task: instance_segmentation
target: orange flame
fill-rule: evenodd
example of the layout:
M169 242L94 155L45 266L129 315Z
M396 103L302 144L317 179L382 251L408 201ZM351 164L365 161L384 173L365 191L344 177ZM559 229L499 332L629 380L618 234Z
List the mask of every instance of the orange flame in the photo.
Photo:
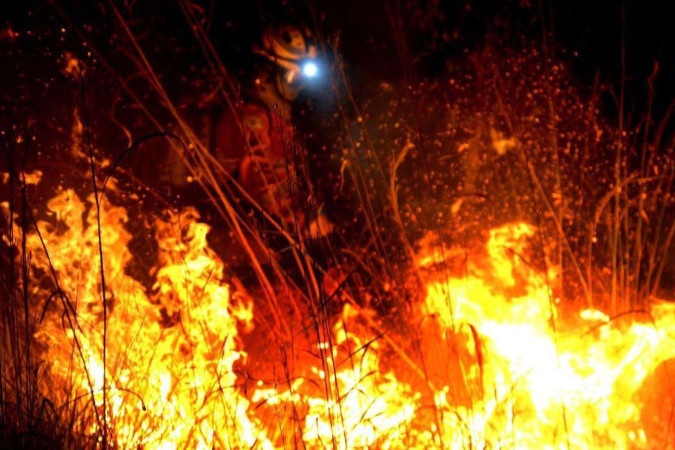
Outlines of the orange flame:
M399 360L405 346L395 344L410 337L378 329L376 313L347 303L334 325L314 342L311 352L318 357L301 370L302 376L243 392L234 366L246 364L247 356L238 337L240 330L251 331L254 305L225 282L225 265L206 243L207 227L192 208L155 222L159 261L152 273L156 281L151 294L124 271L131 259L126 209L102 201L98 218L93 197L84 201L72 190L63 190L47 204L53 218L37 223L41 233L26 236L35 278L44 280L53 267L58 285L36 284L35 293L51 289L63 292L61 307L45 301L46 316L35 337L46 350L51 384L42 388L57 405L76 404L83 434L99 435L104 426L115 445L124 448L438 448L639 448L667 447L667 438L654 444L642 423L645 417L638 391L652 372L675 355L675 307L662 303L651 309L652 322L617 321L596 310L583 310L575 320L564 319L550 287L557 276L556 269L539 270L527 260L534 228L524 223L511 224L492 230L484 251L473 254L461 276L429 270L425 296L409 319L421 341L420 357L406 356L408 369L417 363L426 378L422 384ZM447 263L458 252L437 250L429 237L416 261L427 268Z
M234 364L244 356L237 339L239 323L247 327L252 317L251 304L232 294L229 286L223 282L223 264L206 246L207 226L196 222L197 214L191 210L172 215L168 221L157 221L157 235L161 239L160 264L156 274L156 296L149 298L135 280L125 274L124 269L131 256L127 248L131 235L125 231L126 210L108 204L101 208L100 227L108 306L106 334L104 339L102 287L99 265L98 226L92 197L83 203L73 190L65 190L49 202L48 208L55 214L55 223L39 223L49 256L42 251L38 235L29 236L29 246L34 255L33 265L44 268L53 263L59 284L74 311L70 326L64 327L57 315L46 321L36 338L49 349L52 377L64 403L91 398L94 409L101 410L106 395L108 427L113 430L116 444L124 448L211 448L216 442L218 447L269 447L269 443L247 412L249 402L235 386ZM101 425L92 421L89 431L93 432ZM160 312L172 318L167 325ZM104 341L108 355L103 362ZM81 348L81 355L72 350L77 347Z
M592 310L583 311L573 328L559 319L555 300L549 287L556 272L540 273L520 260L527 247L527 239L535 230L524 224L512 224L493 230L486 247L488 260L470 268L467 278L441 280L430 285L423 312L437 316L443 330L459 330L458 324L471 324L478 332L483 360L471 369L479 369L485 395L474 400L473 411L466 411L468 423L479 425L468 430L470 440L480 447L521 448L651 448L640 425L640 407L633 397L644 379L655 367L675 354L672 340L675 335L672 323L661 319L674 311L672 305L662 305L654 310L655 324L632 323L625 331L613 325L605 314ZM456 432L456 424L444 424L449 440ZM437 404L441 409L449 408L442 395Z

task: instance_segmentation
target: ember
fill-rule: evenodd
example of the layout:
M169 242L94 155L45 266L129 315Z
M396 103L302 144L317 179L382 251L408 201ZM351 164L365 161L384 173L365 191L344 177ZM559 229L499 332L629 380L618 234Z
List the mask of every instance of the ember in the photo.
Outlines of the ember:
M640 89L630 90L622 71L620 93L598 78L592 94L574 86L575 49L562 50L547 20L527 39L495 10L486 36L474 42L471 1L452 16L450 2L404 0L384 3L346 1L332 17L312 2L304 23L268 24L248 2L224 2L207 11L200 2L182 1L155 12L147 1L81 5L88 23L78 23L69 2L54 2L23 17L16 10L0 27L0 55L7 55L7 83L0 96L0 237L0 448L273 449L675 449L675 391L671 378L675 356L675 212L672 106L657 119L658 63ZM525 32L558 7L518 2ZM631 119L628 106L645 108L644 118Z

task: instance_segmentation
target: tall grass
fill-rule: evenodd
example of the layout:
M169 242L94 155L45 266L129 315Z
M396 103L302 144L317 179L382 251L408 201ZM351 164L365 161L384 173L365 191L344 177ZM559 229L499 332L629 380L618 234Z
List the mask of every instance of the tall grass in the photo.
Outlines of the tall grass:
M42 327L47 311L54 308L55 302L64 307L64 325L73 327L72 306L58 286L58 282L51 284L54 290L45 289L44 280L37 277L32 265L32 254L27 248L27 236L36 232L34 210L27 193L35 182L36 173L27 173L22 159L29 151L29 144L19 145L12 134L3 141L5 154L10 161L7 182L8 196L4 198L1 227L2 235L0 265L0 297L2 308L0 319L1 344L0 371L0 442L4 448L31 449L46 448L89 448L97 439L82 428L87 410L79 401L62 403L50 387L53 381L49 376L49 349L43 347L35 337ZM30 136L32 130L24 129L24 136Z
M196 125L164 82L169 75L154 64L139 26L111 1L107 8L124 45L123 53L134 77L129 77L91 42L83 30L78 36L98 60L96 69L119 84L118 98L140 111L135 124L119 127L129 138L125 149L106 149L113 155L115 175L132 185L137 182L129 161L144 159L148 144L177 156L199 189L188 194L214 216L246 260L246 273L233 275L232 283L258 299L259 324L272 342L281 372L272 383L292 387L302 343L326 343L314 355L327 375L318 387L326 398L341 402L336 363L332 358L334 321L346 302L359 312L375 308L382 317L361 316L363 324L409 372L409 377L431 393L441 375L432 367L433 351L427 347L431 338L419 324L410 322L413 306L423 295L428 275L413 262L429 232L443 262L433 269L457 278L465 275L471 252L490 228L518 219L538 226L538 248L527 262L541 268L556 267L562 276L551 282L551 297L573 307L598 307L613 315L646 308L660 292L675 238L673 179L675 175L671 110L656 123L651 111L656 72L646 81L648 100L637 120L626 117L621 94L616 95L619 124L612 123L599 112L617 88L598 83L584 93L557 54L538 41L508 42L493 34L467 56L451 61L443 74L428 80L415 73L405 34L403 12L389 5L387 13L403 73L403 83L374 82L367 98L360 97L352 90L347 55L342 55L338 39L324 41L324 53L335 56L331 74L338 112L328 122L331 135L327 200L346 197L350 218L329 239L313 240L308 229L287 229L254 202L203 143ZM56 404L44 394L44 366L47 356L35 350L34 337L46 310L62 292L36 299L24 236L35 229L21 163L11 158L8 171L9 207L1 225L0 277L2 352L0 359L0 443L3 448L89 448L96 439L108 446L106 418L82 417L98 411L87 404ZM234 113L240 100L236 81L211 40L203 13L188 2L180 2L181 14L196 43L196 57L204 61L206 82ZM279 413L279 440L293 447L301 447L300 411ZM296 148L291 151L309 189L317 181L307 157ZM300 208L311 213L323 207L331 214L330 202L315 193ZM98 420L101 436L89 437L80 424ZM369 343L355 350L346 361L360 365ZM172 201L145 185L140 191L159 197L160 210ZM20 154L9 136L3 142L7 155ZM327 37L316 11L315 34ZM462 377L462 361L453 362L453 376ZM467 397L478 388L463 378ZM482 344L474 331L476 354ZM441 426L440 411L430 415ZM332 444L349 438L335 436ZM86 92L90 99L99 92Z

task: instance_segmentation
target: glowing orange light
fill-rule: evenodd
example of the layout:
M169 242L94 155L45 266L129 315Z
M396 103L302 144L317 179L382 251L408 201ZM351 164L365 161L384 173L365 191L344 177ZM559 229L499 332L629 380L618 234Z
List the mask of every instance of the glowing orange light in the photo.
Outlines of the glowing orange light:
M641 423L643 419L636 392L654 368L675 356L675 308L666 302L653 306L651 322L618 324L599 310L582 310L573 326L562 320L549 287L557 272L543 273L525 260L535 228L519 222L492 230L484 249L474 252L463 274L454 277L440 271L429 274L422 299L410 318L422 336L437 336L431 348L421 348L422 354L434 355L445 347L447 360L428 355L426 370L434 374L421 389L418 379L403 370L405 365L390 356L385 368L382 355L398 337L392 333L389 341L376 333L372 325L376 312L347 303L331 328L318 335L311 352L317 357L298 369L302 376L272 386L259 380L247 393L240 389L235 365L246 365L246 353L238 337L240 330L251 330L254 311L248 296L236 295L224 279L226 267L206 243L207 228L193 208L171 213L155 224L159 250L153 294L149 294L124 271L131 258L126 209L102 201L99 216L92 196L83 201L74 190L63 189L48 204L52 219L39 222L40 233L26 236L36 276L54 269L64 299L59 309L52 305L34 338L48 350L51 398L61 403L81 402L82 431L96 436L102 426L110 428L115 445L126 448L279 448L299 443L306 448L615 448L654 448ZM429 237L418 246L417 263L424 267L441 264L457 254L452 248L440 251ZM106 320L104 328L103 278L105 282ZM99 223L103 261L99 257Z

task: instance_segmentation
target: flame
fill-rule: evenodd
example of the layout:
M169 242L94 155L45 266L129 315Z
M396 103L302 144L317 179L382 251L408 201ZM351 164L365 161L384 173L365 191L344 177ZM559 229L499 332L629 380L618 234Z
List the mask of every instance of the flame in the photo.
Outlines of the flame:
M603 312L584 309L573 326L559 319L557 304L549 287L556 274L538 272L521 260L535 229L521 222L492 230L486 249L486 260L469 268L470 275L465 278L443 280L430 284L422 313L437 316L443 331L463 332L459 324L468 324L478 332L481 360L472 366L474 379L479 379L485 395L475 398L472 411L465 411L467 423L476 424L454 448L460 448L468 439L479 447L523 448L652 448L640 424L640 406L633 398L644 379L656 366L673 357L673 324L664 318L672 316L673 306L664 304L654 310L655 324L632 323L625 329L614 325ZM454 418L441 433L451 438L456 432ZM442 395L437 404L441 410L450 408ZM441 393L448 392L453 386L445 386Z
M64 74L69 76L74 79L78 79L85 72L83 63L76 56L69 52L64 52L63 58L64 60L64 67L62 70Z
M359 316L357 310L346 304L339 319L333 328L331 336L332 342L317 343L317 350L323 353L322 365L310 367L314 380L299 379L289 391L279 392L274 389L258 389L252 401L265 401L277 404L281 401L292 401L304 405L306 412L302 437L304 444L310 448L323 448L327 447L341 449L364 448L393 448L404 438L406 427L414 416L417 397L407 384L399 382L392 371L382 372L378 355L379 342L370 335L367 341L350 330ZM316 392L316 380L321 380L324 389Z
M124 270L131 257L128 247L131 236L125 229L126 211L120 207L103 204L98 218L92 196L83 202L73 190L65 190L49 202L48 207L54 214L54 221L38 223L42 234L28 236L28 245L33 254L33 265L44 270L52 265L64 296L67 324L55 313L47 320L35 338L47 348L56 390L64 402L91 402L88 406L106 419L106 423L90 421L88 431L94 433L101 425L113 430L115 443L121 447L164 448L271 447L247 410L250 402L235 388L234 364L245 356L238 340L238 326L249 327L252 315L251 304L232 294L229 285L223 282L223 264L206 246L207 226L196 221L198 217L194 209L171 215L167 221L157 220L156 227L161 247L155 287L157 294L151 298ZM102 293L103 280L106 285L107 316L105 326ZM103 277L100 270L100 254L103 258ZM103 360L103 345L108 353ZM48 253L41 251L43 241ZM99 229L102 248L99 253Z
M159 250L150 291L125 272L133 256L128 249L132 236L127 230L128 212L104 200L98 209L93 195L84 200L72 189L63 189L47 204L50 216L36 224L39 232L26 235L35 282L32 288L44 317L35 337L49 363L49 383L41 388L56 405L75 405L81 434L101 437L101 430L119 448L452 448L558 449L567 448L672 448L667 436L655 444L653 436L663 436L645 428L645 402L638 392L650 375L675 355L675 307L664 302L653 306L649 321L610 318L601 311L589 309L568 316L551 288L558 276L556 268L538 268L530 259L536 228L521 222L493 229L483 249L466 256L466 250L440 249L431 235L421 241L416 261L425 274L425 290L407 318L420 345L419 355L406 354L410 337L401 331L383 329L378 313L348 302L330 327L318 330L297 373L257 382L254 389L244 390L236 367L246 366L248 357L238 333L252 331L254 304L226 282L226 266L207 244L208 229L194 209L170 213L154 222ZM460 274L437 269L459 257L468 262Z

